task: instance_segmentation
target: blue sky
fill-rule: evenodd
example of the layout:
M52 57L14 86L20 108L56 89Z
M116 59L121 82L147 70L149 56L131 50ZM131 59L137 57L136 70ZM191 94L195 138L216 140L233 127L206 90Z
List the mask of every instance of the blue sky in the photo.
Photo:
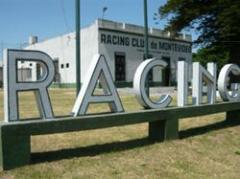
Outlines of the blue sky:
M63 34L65 33L74 31L75 25L75 0L0 0L0 50L4 48L18 48L28 41L28 37L31 35L37 35L41 41L42 40ZM94 22L95 19L102 18L102 8L106 6L108 9L105 14L104 18L116 21L131 23L141 25L143 25L143 0L81 0L81 26L83 27L89 25ZM154 24L153 15L157 11L159 6L165 4L167 0L148 0L149 27L163 28L167 21L163 21L159 24ZM2 52L0 52L0 60L2 55Z

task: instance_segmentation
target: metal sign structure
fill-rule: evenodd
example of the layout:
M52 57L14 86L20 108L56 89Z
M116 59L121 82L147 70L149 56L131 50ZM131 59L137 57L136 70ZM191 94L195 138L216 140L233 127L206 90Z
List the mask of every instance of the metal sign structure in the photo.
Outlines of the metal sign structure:
M146 110L128 113L124 111L121 101L115 86L108 66L107 59L102 55L97 54L94 58L90 66L87 77L75 102L71 116L63 118L55 118L52 108L48 93L48 88L53 80L54 76L54 65L52 59L46 54L40 51L14 50L8 50L4 51L4 102L5 122L0 123L0 165L2 170L6 170L29 164L31 160L31 153L30 136L48 134L87 130L96 129L142 123L148 122L148 132L150 140L162 141L176 139L178 138L179 119L189 117L193 117L212 114L222 112L226 112L226 121L233 123L240 119L240 83L234 83L230 84L230 74L240 75L240 68L234 64L225 65L221 70L217 81L216 72L216 65L212 63L208 64L208 68L204 69L199 63L193 63L193 74L192 85L193 83L192 93L193 99L191 106L188 102L189 90L188 88L189 80L188 70L189 66L185 61L178 62L178 70L177 74L178 84L178 107L165 108L170 105L172 97L168 94L162 95L157 102L152 102L146 92L146 81L148 72L153 68L157 66L165 69L166 63L159 59L155 58L143 61L136 70L134 78L134 90L139 103L145 108L150 108ZM18 93L22 91L35 91L37 103L41 115L39 120L20 120L18 108ZM37 81L29 82L24 82L18 81L17 67L18 61L25 61L42 62L46 72L44 76ZM85 115L88 107L92 103L108 103L112 112L111 114ZM103 89L104 95L99 95L93 94L98 81ZM207 104L202 104L202 92L205 84L207 88ZM216 90L217 86L223 102L216 104Z
M55 118L54 116L47 88L49 87L54 78L54 67L53 60L46 54L39 51L17 50L6 50L4 53L4 98L5 122L15 121L19 120L18 101L18 93L22 91L35 91L39 111L43 119ZM104 56L99 54L94 57L89 69L87 77L83 83L82 89L79 94L73 107L72 114L74 117L86 114L86 112L90 103L108 103L112 112L123 112L124 110L113 80L107 61ZM240 84L231 84L232 90L227 88L230 73L236 75L240 75L240 69L237 65L231 64L225 65L220 72L220 74L217 83L216 66L214 63L208 63L208 67L206 71L197 61L193 65L192 93L193 105L202 105L202 99L203 85L205 82L207 89L207 98L209 104L216 104L216 89L218 84L219 93L223 100L224 101L231 101L233 102L240 101ZM139 102L144 108L153 109L157 109L167 107L172 102L172 98L169 94L162 95L158 101L156 102L151 101L146 91L146 87L145 87L147 76L150 70L157 66L163 68L167 66L166 62L156 58L143 61L136 70L133 81L134 87L134 91ZM17 77L17 64L19 60L30 60L34 62L41 62L44 64L46 71L44 78L39 81L33 82L18 82ZM188 91L188 81L189 81L187 73L189 67L186 62L178 62L178 106L183 106L187 105ZM95 89L97 85L98 81L103 89L105 95L93 95Z

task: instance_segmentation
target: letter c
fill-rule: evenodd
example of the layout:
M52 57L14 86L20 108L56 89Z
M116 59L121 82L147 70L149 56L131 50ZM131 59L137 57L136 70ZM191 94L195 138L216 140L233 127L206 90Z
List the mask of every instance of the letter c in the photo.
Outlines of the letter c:
M153 102L149 97L146 92L145 88L145 84L147 77L148 73L153 67L158 66L159 66L163 68L167 66L167 63L159 59L155 58L151 59L146 60L140 64L140 65L137 69L134 76L134 82L133 87L134 85L134 91L136 95L138 101L142 106L146 108L150 108L155 109L162 108L166 107L171 103L172 99L170 95L162 95L158 101L157 102Z

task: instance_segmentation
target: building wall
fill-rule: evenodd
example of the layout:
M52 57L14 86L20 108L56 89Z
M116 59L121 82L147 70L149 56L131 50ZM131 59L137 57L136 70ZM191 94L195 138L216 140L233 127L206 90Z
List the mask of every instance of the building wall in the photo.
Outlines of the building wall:
M71 33L65 35L34 44L27 47L26 49L31 50L39 50L44 52L51 56L52 60L59 60L59 65L60 83L70 84L75 83L76 79L76 67L75 46L76 48L75 39L75 33ZM85 77L86 72L91 61L94 55L98 53L97 28L94 23L91 27L85 28L81 30L81 81L83 81ZM36 78L36 64L31 66L33 73L33 80L37 79ZM24 67L30 67L25 64Z
M98 20L90 26L81 30L81 81L84 81L86 73L94 55L98 53L104 55L109 64L113 79L115 79L115 53L124 53L126 58L126 82L132 82L136 69L143 60L144 52L144 46L143 27L134 25L103 20ZM49 54L54 60L59 59L60 84L75 84L76 79L75 43L75 33L70 33L65 35L64 35L28 46L26 49L39 50ZM179 58L184 58L190 65L192 60L191 45L191 37L186 35L182 35L177 38L171 39L170 40L169 35L157 29L149 29L149 42L150 54L154 57L160 58L165 57L169 57L171 60L171 65L172 80L176 80L176 64ZM160 82L162 81L162 77L159 73L159 69L153 69L153 80ZM28 63L24 64L24 68L32 68L32 76L33 80L36 80L36 64L34 64L30 67ZM120 41L116 38L123 38L125 42ZM111 39L103 40L103 36ZM67 63L69 66L67 69Z
M144 54L144 43L143 28L138 26L119 23L114 26L112 22L107 22L109 23L99 21L99 35L98 39L99 43L99 53L104 54L109 62L110 66L112 67L111 70L114 80L115 78L115 53L124 53L126 56L126 82L132 82L134 74L136 70L139 65L143 60ZM180 59L184 59L190 64L192 63L191 40L185 41L178 39L175 40L164 37L161 31L153 29L149 31L149 52L152 57L155 57L160 59L164 57L170 57L170 62L172 81L176 81L176 75L177 61ZM158 67L153 70L153 80L156 82L162 82L161 69L160 71Z
M98 46L99 46L98 41L98 33L97 20L94 24L89 27L85 28L81 30L81 82L83 82L86 76L88 70L94 56L95 55L99 53Z
M75 38L73 33L72 33L65 35L61 36L41 42L29 46L25 49L32 50L39 50L44 52L48 54L54 60L59 60L59 67L60 79L60 83L74 83L75 81L75 42L74 38ZM36 71L36 63L33 64L31 68L33 69L33 78L35 81L37 72ZM70 67L67 67L67 63L68 65Z

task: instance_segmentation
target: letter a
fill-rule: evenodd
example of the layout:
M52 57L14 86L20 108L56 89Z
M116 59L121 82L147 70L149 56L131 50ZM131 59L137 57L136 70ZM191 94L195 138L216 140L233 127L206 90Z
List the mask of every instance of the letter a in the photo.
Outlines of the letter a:
M112 112L122 112L124 111L117 91L114 85L111 73L105 58L103 55L95 55L84 82L80 92L74 105L72 112L75 117L79 115L84 115L87 111L87 109L90 103L109 103L109 106ZM104 95L93 95L94 93L95 88L97 84L98 79L103 89Z

